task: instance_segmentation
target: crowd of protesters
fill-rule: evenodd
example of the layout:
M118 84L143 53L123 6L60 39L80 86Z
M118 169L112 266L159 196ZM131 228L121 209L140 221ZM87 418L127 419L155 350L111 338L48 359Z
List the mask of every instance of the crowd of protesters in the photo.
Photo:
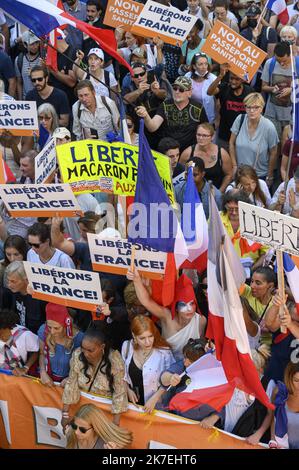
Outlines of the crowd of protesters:
M114 30L119 54L131 65L132 75L92 39L71 26L61 31L57 39L57 71L47 65L47 48L41 39L0 12L0 99L36 101L39 123L48 133L46 143L28 136L16 137L4 129L0 137L0 144L9 183L31 184L35 182L35 158L52 136L56 145L83 139L107 140L120 135L119 101L122 96L125 107L129 144L138 146L140 120L144 119L144 129L151 148L169 156L178 212L182 209L186 188L185 171L192 163L194 181L202 202L205 215L209 220L209 192L213 192L225 228L248 275L241 296L245 322L255 364L264 387L273 403L280 407L286 418L289 448L299 448L299 364L291 361L299 336L299 315L290 289L286 285L287 301L282 318L278 310L285 301L278 293L272 253L267 246L243 253L238 207L240 201L299 218L299 142L291 143L293 128L292 103L292 55L296 66L299 48L299 1L288 2L289 22L283 26L272 11L264 7L266 1L216 0L160 0L198 17L182 46L167 44L157 37L150 39L134 35L120 26ZM121 427L121 414L127 411L129 402L142 407L150 414L155 409L167 410L170 397L186 388L185 368L214 346L205 337L208 320L208 297L214 295L208 289L206 272L181 273L172 305L163 308L153 297L150 285L136 270L129 270L127 276L99 272L104 301L97 314L65 307L33 298L22 261L66 268L92 270L86 233L97 233L109 198L105 193L76 195L84 216L71 218L11 217L2 203L0 218L0 369L11 370L14 376L35 375L46 387L63 386L61 425L67 434L67 448L122 448L130 445L135 438L130 431ZM199 406L183 416L197 420L204 429L215 426L246 438L248 443L270 442L270 447L280 447L274 435L274 414L245 392L237 389L229 402L219 413L208 406ZM219 20L269 54L250 83L230 71L228 64L219 65L201 51L215 20ZM66 12L95 27L113 29L103 23L107 3L100 0L65 0L63 4ZM79 402L81 390L111 397L112 423L93 405L84 405L71 417L70 406ZM117 228L105 227L106 236L121 237ZM280 335L280 326L287 327L287 334ZM61 181L58 170L54 181Z

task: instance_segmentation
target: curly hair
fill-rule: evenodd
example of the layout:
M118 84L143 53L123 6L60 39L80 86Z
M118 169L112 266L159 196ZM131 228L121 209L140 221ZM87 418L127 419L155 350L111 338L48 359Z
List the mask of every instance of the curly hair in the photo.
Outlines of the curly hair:
M15 327L19 321L19 316L15 311L7 309L3 309L1 310L0 311L0 329L7 329L7 328L11 329Z

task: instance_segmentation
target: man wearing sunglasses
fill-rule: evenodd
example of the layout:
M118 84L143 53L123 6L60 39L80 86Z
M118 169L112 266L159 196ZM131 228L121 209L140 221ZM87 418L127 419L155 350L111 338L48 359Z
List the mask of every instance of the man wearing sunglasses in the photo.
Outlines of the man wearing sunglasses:
M180 76L175 81L173 85L173 98L165 101L160 105L155 115L151 117L144 106L136 107L136 112L139 117L144 118L145 125L149 132L155 132L164 124L162 132L162 137L175 137L178 141L180 145L180 152L189 146L196 143L196 130L199 123L208 122L208 119L205 110L202 105L191 99L192 93L192 80L184 76Z
M60 127L68 127L70 114L70 109L67 96L65 92L48 84L48 80L49 76L47 67L43 65L36 65L31 69L30 74L30 78L32 82L34 88L26 94L26 101L35 101L38 108L41 104L48 103L52 104L58 114L59 122Z
M134 106L144 106L151 117L155 114L157 109L167 96L167 92L165 84L161 83L161 85L152 71L148 71L146 66L140 62L136 62L132 64L133 73L130 84L122 89L122 94L127 103L131 103L127 106L127 114L134 115ZM159 140L158 135L148 135L150 145L156 147L158 140ZM130 107L130 104L135 105Z

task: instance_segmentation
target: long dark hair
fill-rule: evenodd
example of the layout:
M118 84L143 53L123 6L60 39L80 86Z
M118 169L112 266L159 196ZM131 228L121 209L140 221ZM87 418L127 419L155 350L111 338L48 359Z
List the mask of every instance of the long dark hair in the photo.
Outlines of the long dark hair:
M99 368L100 372L107 376L110 390L112 394L114 390L114 378L111 372L112 366L109 357L110 351L111 353L111 348L103 331L96 325L92 323L92 326L87 329L82 340L87 339L100 345L104 345L104 350L102 358L100 364ZM79 356L79 360L83 363L83 370L84 374L88 379L88 384L91 380L91 376L87 372L89 364L83 352L81 352Z
M22 256L24 261L27 258L28 246L25 239L22 237L18 235L10 235L6 240L4 244L4 257L5 255L4 261L4 265L7 266L11 263L10 262L7 257L6 254L6 249L9 248L13 248L17 250Z

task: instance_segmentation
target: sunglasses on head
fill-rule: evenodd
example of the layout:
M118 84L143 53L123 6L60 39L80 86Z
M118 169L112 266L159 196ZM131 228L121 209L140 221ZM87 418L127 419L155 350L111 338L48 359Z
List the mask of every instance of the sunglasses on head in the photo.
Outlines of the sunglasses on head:
M31 80L33 83L38 82L42 82L44 79L44 77L37 77L35 78L31 78Z
M78 428L79 430L82 434L84 434L89 431L89 430L93 428L92 427L88 428L85 428L81 426L78 426L75 422L71 422L70 424L73 430L76 431Z
M172 87L174 91L178 91L182 93L186 91L188 91L183 88L183 87L177 85L173 85L173 87Z
M144 72L137 73L132 76L135 78L143 77L146 73L146 71L142 71Z
M31 247L38 248L36 249L40 248L41 243L32 243L28 241L28 245Z

